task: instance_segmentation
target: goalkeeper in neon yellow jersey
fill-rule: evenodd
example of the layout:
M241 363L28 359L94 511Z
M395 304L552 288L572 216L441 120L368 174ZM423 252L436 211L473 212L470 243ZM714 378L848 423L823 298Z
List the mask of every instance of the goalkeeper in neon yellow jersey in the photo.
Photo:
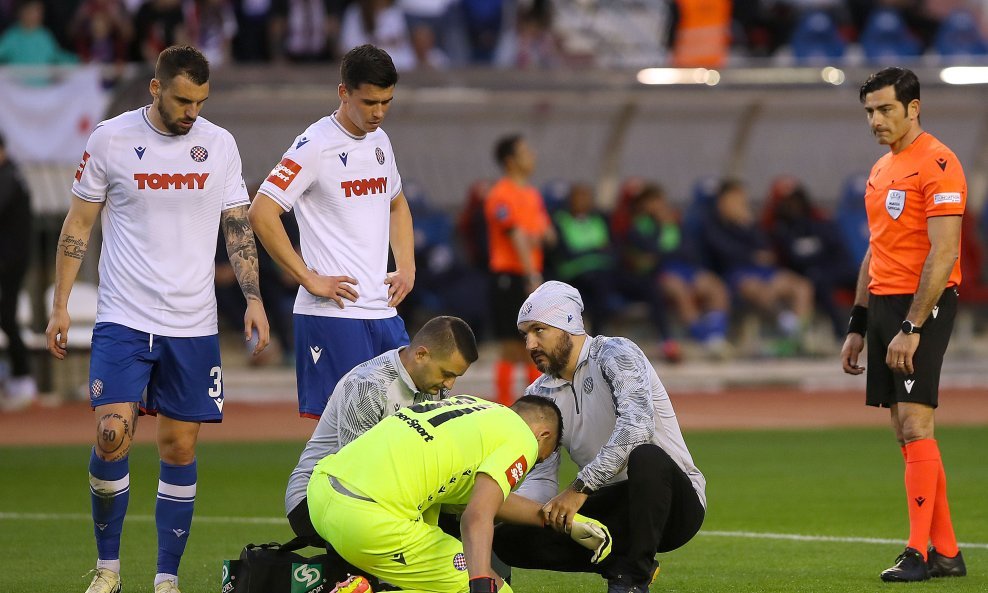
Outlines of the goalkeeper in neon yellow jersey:
M335 454L326 457L316 465L307 492L310 514L317 531L350 563L406 591L449 593L511 591L495 574L490 563L494 521L543 526L540 504L508 494L522 481L530 469L555 451L563 428L558 407L546 398L521 397L510 409L476 397L461 395L441 401L419 403L389 416ZM571 536L602 559L610 550L610 536L602 525L582 516L579 528L574 528ZM465 507L461 520L462 542L442 532L434 523L439 504Z

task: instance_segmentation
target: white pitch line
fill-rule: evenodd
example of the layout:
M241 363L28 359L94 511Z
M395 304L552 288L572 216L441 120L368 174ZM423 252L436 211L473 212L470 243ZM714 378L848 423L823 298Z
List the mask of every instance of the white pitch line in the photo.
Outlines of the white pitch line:
M854 543L875 544L904 544L904 539L830 536L763 532L731 531L701 530L698 535L704 535L718 537L753 539L764 539L817 542ZM978 543L958 542L958 547L968 548L988 549L988 543Z
M92 515L81 513L32 513L0 512L0 520L51 521L92 521ZM205 523L238 524L282 524L287 525L287 519L275 517L235 517L213 516L194 516L194 522ZM151 515L127 514L126 521L153 522L156 518Z
M832 536L763 532L701 530L698 535L717 537L817 542L877 544L885 545L894 544L902 545L905 541L901 539ZM82 513L34 513L0 512L0 520L43 521L92 521L91 515ZM279 517L235 517L213 516L195 516L193 521L201 523L287 525L287 519ZM129 514L125 519L129 521L152 522L156 519L151 515ZM959 542L958 545L963 548L988 549L988 543Z

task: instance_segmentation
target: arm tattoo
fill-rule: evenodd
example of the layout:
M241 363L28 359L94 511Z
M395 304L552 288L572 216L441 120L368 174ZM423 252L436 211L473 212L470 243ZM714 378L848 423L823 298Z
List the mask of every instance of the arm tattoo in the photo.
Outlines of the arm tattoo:
M58 249L58 253L67 257L82 260L85 256L88 246L86 241L68 234L62 234L59 241Z
M258 256L253 232L248 221L247 215L248 207L243 206L223 211L221 225L224 235L228 256L244 295L248 301L252 299L261 300L259 285Z

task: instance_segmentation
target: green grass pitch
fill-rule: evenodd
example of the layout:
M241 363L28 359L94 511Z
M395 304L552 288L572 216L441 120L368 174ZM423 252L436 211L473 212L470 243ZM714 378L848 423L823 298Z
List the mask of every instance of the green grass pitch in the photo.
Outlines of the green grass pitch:
M652 591L707 592L796 592L947 591L960 593L988 591L988 472L985 461L988 427L937 429L948 472L952 511L959 540L971 544L964 549L970 576L912 585L885 585L876 577L901 550L907 532L901 458L888 430L871 429L788 432L691 432L686 435L697 463L708 478L709 512L702 532L684 548L661 556L662 572ZM83 593L95 558L87 492L88 446L0 449L0 593ZM301 448L301 443L202 444L199 453L200 472L195 523L180 573L183 593L218 593L221 559L237 557L243 544L289 539L291 530L281 521L284 484ZM158 463L153 448L140 445L131 455L132 489L122 548L124 592L150 592L156 556L153 510ZM520 593L585 593L606 591L606 583L595 575L516 571L513 588Z

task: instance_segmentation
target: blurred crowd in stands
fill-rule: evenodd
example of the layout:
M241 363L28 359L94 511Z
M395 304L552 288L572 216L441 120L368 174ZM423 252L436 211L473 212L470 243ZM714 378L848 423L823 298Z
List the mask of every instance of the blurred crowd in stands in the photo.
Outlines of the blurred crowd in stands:
M232 62L332 62L352 47L369 42L388 50L399 70L438 69L476 65L512 68L548 68L563 66L721 65L734 59L773 57L804 63L840 59L879 61L886 58L981 56L988 54L985 35L988 18L979 0L582 0L243 0L0 0L0 64L54 64L78 62L121 66L130 62L152 62L165 46L187 42L203 51L215 67Z
M909 57L936 60L987 55L988 4L979 0L469 0L0 0L0 66L87 63L115 66L120 73L127 63L151 63L162 49L177 42L196 45L217 68L232 63L292 64L332 62L353 46L369 42L388 50L400 70L489 66L520 69L586 66L719 65L749 58L769 58L781 63L814 63L833 60L908 61ZM832 212L823 209L798 178L776 179L768 196L750 196L740 180L698 179L691 196L668 196L658 180L627 179L613 208L603 212L595 185L558 179L540 187L555 239L546 249L544 278L565 280L581 289L594 333L618 332L614 325L629 322L654 337L655 354L678 361L685 346L714 357L732 356L741 320L757 318L767 354L787 355L805 352L814 319L836 338L842 336L857 271L868 241L863 201L864 175L851 175L839 200L827 195L820 203L838 204ZM470 187L458 216L432 205L426 189L407 179L403 187L414 214L418 271L417 286L400 311L410 325L439 312L466 318L482 337L493 338L485 203L493 180L479 180ZM287 356L292 345L291 312L296 288L261 249L262 286L274 336ZM961 301L988 303L988 283L982 280L983 259L978 230L988 237L988 215L979 225L973 212L966 217L962 258L965 280ZM217 250L219 308L236 328L243 298L225 259L225 249ZM295 221L290 213L283 218L291 236Z
M740 180L710 177L697 180L690 197L668 196L658 182L637 178L624 180L615 207L607 212L600 207L592 184L554 180L539 187L555 230L555 244L546 249L544 279L558 279L577 286L584 297L591 333L635 334L654 356L675 362L688 355L722 359L737 356L790 356L833 353L844 336L859 265L868 246L868 231L863 199L865 175L849 175L832 212L822 207L798 178L786 176L775 179L767 195L753 200ZM482 339L494 339L485 203L494 182L480 179L469 188L458 213L433 206L424 187L409 180L403 186L415 220L417 276L415 288L399 310L411 329L438 313L457 315L468 321ZM981 235L988 236L988 218L972 211L965 215L962 254L964 277L962 301L988 303ZM275 341L291 349L291 310L296 288L262 251L262 283ZM217 250L220 313L226 311L231 328L239 328L242 296L230 269L226 274L225 249ZM755 322L755 351L740 351L741 325ZM291 237L295 218L288 213L283 218Z

